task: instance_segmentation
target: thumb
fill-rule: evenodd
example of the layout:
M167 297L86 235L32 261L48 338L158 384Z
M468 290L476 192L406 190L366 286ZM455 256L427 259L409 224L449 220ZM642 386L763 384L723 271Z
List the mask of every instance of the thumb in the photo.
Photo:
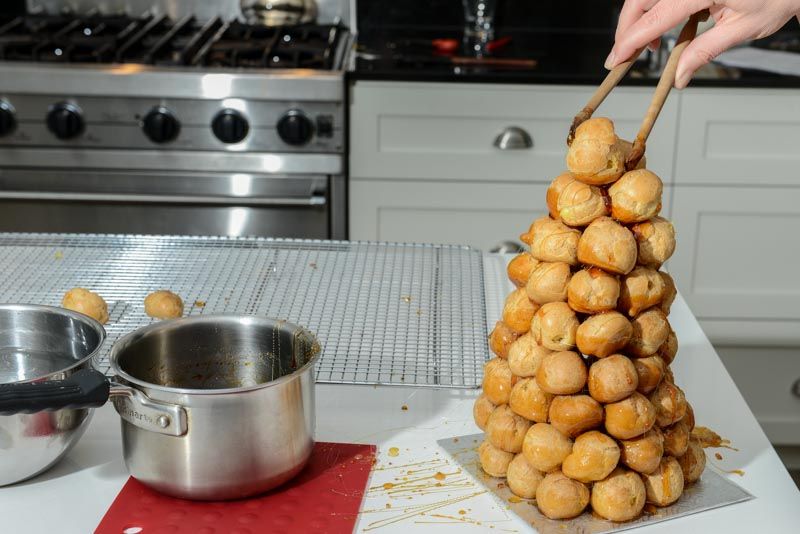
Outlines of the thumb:
M678 63L675 82L675 87L679 89L685 88L691 78L698 69L711 61L723 52L753 36L753 25L746 17L719 21L715 26L695 38L682 53Z

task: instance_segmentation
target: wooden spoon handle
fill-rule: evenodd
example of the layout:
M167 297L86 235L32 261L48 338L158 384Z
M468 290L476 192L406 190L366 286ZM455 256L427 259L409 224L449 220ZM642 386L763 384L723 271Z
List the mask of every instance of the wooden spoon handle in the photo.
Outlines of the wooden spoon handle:
M577 127L592 116L594 112L602 103L610 93L626 75L636 60L644 49L644 47L639 49L632 55L630 59L618 65L611 70L592 96L586 105L575 117L570 128L567 140L567 146L572 144Z
M696 35L699 22L708 18L708 11L701 11L691 16L681 31L676 44L671 52L639 131L634 142L633 147L626 161L626 169L630 170L636 167L644 154L647 140L669 94L675 82L677 67L680 56L691 41Z

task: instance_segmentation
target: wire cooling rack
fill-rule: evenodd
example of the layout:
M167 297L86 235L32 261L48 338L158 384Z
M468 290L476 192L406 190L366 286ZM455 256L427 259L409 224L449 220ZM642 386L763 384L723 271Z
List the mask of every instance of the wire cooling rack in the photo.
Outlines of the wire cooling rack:
M109 305L108 338L96 366L108 374L108 351L118 337L153 321L144 312L143 298L153 290L168 289L183 297L186 315L236 313L267 316L300 324L316 334L324 350L317 368L317 382L474 388L480 385L483 365L488 356L482 253L468 247L250 238L0 233L0 302L59 305L64 292L73 287L84 287L99 293Z

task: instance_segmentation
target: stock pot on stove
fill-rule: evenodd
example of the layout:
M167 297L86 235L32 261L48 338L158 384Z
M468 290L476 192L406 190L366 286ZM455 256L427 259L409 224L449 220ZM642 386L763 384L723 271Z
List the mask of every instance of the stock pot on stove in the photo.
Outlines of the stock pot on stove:
M82 409L99 405L110 397L121 418L124 459L131 475L159 492L182 498L208 500L243 498L274 488L296 475L305 465L313 448L314 414L314 364L321 350L314 336L304 329L286 322L251 316L199 316L152 324L125 336L113 345L109 358L114 380L110 382L99 372L84 368L63 380L0 384L0 413L8 417L25 417L24 413L46 410ZM23 459L26 450L12 446L6 453Z

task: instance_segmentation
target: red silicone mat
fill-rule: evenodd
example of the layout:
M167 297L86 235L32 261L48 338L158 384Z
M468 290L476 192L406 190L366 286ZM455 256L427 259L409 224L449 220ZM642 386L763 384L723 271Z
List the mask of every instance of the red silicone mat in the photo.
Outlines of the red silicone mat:
M200 502L167 497L148 488L133 478L129 479L97 527L95 534L269 534L310 532L339 534L353 531L375 456L375 445L316 443L308 465L298 477L284 485L264 495L239 501L217 502Z

